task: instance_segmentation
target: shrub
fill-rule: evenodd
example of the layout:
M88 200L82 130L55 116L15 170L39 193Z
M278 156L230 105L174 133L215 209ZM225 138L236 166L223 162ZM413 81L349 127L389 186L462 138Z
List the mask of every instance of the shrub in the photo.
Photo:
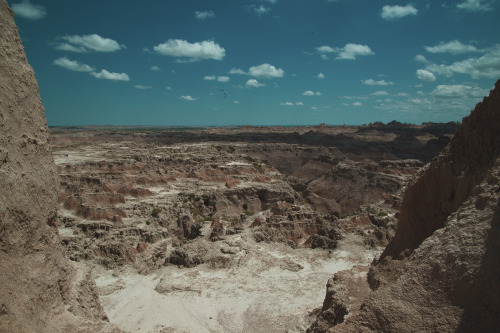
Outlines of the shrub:
M161 209L159 208L155 208L157 207L153 208L151 215L153 218L157 218L161 212Z

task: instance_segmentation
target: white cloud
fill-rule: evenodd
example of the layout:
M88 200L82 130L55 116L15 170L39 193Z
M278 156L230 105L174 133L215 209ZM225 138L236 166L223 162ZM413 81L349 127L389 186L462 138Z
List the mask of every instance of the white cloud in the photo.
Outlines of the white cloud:
M82 53L95 51L98 52L112 52L120 50L126 47L120 44L114 40L109 38L104 38L97 34L93 34L89 35L82 35L84 36L74 35L71 36L67 35L59 38L65 41L65 43L60 43L54 47L58 50L76 52Z
M359 107L363 105L361 102L355 102L351 104L354 106L355 106Z
M261 83L255 79L249 79L246 83L246 87L251 88L257 88L265 86L265 85Z
M111 80L120 81L130 81L128 74L124 73L116 73L110 72L104 69L102 69L99 73L93 72L89 73L96 78L101 79Z
M203 20L210 19L208 18L213 18L215 17L215 13L212 11L195 11L194 14L196 19Z
M168 85L165 89L170 91L173 89L169 86Z
M259 65L250 67L248 73L238 68L232 68L229 72L229 74L248 75L258 78L270 79L271 78L279 78L283 77L285 72L281 69L267 63Z
M335 53L336 51L336 49L329 46L324 45L324 46L317 47L316 49L318 53Z
M72 61L65 57L62 57L57 59L52 63L55 65L65 68L69 70L80 72L91 72L96 70L92 67L88 65L80 63L77 61Z
M257 66L253 66L249 68L249 75L259 78L280 78L284 76L284 71L281 69L275 67L275 66L265 63L267 64L262 64Z
M281 106L302 106L305 104L302 102L298 102L294 103L289 101L285 102L280 103Z
M194 98L189 95L182 95L178 98L185 101L196 101L197 99L198 98Z
M321 46L316 48L317 52L321 55L324 60L329 59L325 54L332 53L337 53L336 59L343 59L354 60L358 56L364 56L376 54L366 45L347 43L344 47L340 48L333 48L329 46Z
M262 5L256 6L258 5L253 4L248 6L249 10L253 12L259 16L269 13L272 10L268 7L266 7Z
M496 78L500 77L500 45L495 45L484 55L478 58L472 58L457 62L450 65L443 65L431 64L425 67L428 70L442 75L451 76L455 73L469 75L473 78Z
M311 106L311 110L323 112L323 110L328 109L331 107L329 106Z
M226 76L218 76L217 79L218 82L228 82L230 81L230 77Z
M475 46L471 45L464 44L457 40L451 41L446 43L442 42L438 45L434 46L424 46L427 52L434 53L446 53L457 54L473 52L481 52Z
M230 81L230 77L226 76L220 76L216 77L215 75L209 75L211 76L206 76L205 75L204 80L217 80L219 82L228 82Z
M305 92L301 95L306 96L319 96L323 95L319 92L314 92L310 90L306 91L303 91Z
M477 87L473 87L466 85L438 85L431 93L432 96L439 98L457 98L468 97L479 98L484 96L488 94L488 91Z
M157 66L153 66L149 69L153 71L159 71L157 72L161 71L161 68Z
M240 69L234 68L232 68L229 72L229 74L234 74L247 75L248 73Z
M393 85L394 83L390 81L381 80L377 81L376 81L372 79L368 79L366 80L361 80L362 83L366 85L371 85L382 86Z
M418 11L416 8L411 5L407 4L409 5L403 6L396 5L392 6L387 5L383 7L381 13L381 17L386 20L397 20L402 18L406 16L415 15L413 16L417 15Z
M384 96L388 95L388 92L386 91L377 91L373 93L371 93L371 95L376 96Z
M490 11L494 9L487 3L482 3L485 1L479 0L467 0L459 4L457 4L457 8L468 11Z
M152 87L152 86L136 85L134 85L134 88L141 90L145 90L153 88Z
M185 40L177 39L169 39L168 41L153 47L154 51L162 55L176 57L188 58L192 61L198 61L204 59L222 60L225 55L225 49L213 41L208 40L206 41L191 43Z
M24 1L21 3L13 4L12 3L11 8L17 16L29 19L35 20L40 19L46 16L48 14L47 13L44 7L39 5L34 5L29 2L31 1Z
M325 77L326 76L322 73L319 73L317 76L318 79L324 79Z
M423 63L427 63L429 61L424 57L426 56L420 55L416 55L414 59L415 61Z
M419 80L425 81L428 82L432 82L436 80L436 79L435 75L431 72L423 69L418 69L420 70L417 70L416 74Z
M234 104L240 104L240 101L234 100L236 101L233 101Z

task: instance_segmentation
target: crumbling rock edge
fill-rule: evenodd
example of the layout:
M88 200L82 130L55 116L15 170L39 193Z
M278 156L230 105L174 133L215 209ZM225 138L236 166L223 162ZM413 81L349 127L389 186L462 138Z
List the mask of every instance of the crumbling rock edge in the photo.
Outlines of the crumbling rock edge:
M0 312L0 332L81 332L88 331L119 332L105 321L105 315L99 303L95 287L84 270L77 270L67 259L56 228L57 191L57 171L48 143L49 133L35 75L27 60L11 11L5 0L0 0L0 186Z
M407 187L402 203L399 222L396 234L379 259L372 263L365 286L369 283L373 291L366 293L362 306L355 306L351 300L353 280L352 272L341 272L329 281L324 305L308 332L411 332L419 331L448 332L495 332L500 330L500 301L498 297L500 293L500 191L500 79L492 91L463 121L455 136L442 153L423 169Z

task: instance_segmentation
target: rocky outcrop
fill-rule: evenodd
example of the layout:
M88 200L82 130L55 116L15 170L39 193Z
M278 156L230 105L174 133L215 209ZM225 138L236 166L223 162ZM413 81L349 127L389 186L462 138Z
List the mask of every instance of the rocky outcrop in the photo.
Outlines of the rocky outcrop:
M390 332L495 332L500 330L499 318L500 314L500 229L500 80L494 89L463 122L453 139L437 158L433 160L407 188L402 204L398 228L395 236L383 253L379 261L372 265L368 278L373 291L359 308L352 309L351 316L342 324L335 326L334 330L340 332L379 331ZM313 332L325 332L334 328L330 327Z
M27 61L12 13L5 0L0 0L0 215L0 332L53 332L95 330L112 330L102 322L105 316L99 304L92 280L85 274L81 276L67 260L55 226L58 188L56 168L48 143L49 134L34 72Z

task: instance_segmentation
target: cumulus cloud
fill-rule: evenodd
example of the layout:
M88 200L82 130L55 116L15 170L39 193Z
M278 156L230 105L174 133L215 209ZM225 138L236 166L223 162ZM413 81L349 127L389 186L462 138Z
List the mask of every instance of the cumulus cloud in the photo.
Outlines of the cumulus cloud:
M13 4L12 3L11 8L18 17L21 17L34 20L40 19L46 16L48 14L47 13L44 7L40 5L36 5L32 4L28 1L22 1L24 2Z
M260 78L280 78L284 76L284 72L283 70L272 65L265 63L267 64L263 64L256 66L254 66L250 67L248 74L255 77Z
M220 76L216 77L215 75L209 75L211 76L206 76L205 75L204 80L217 80L219 82L226 82L230 81L230 78L226 76Z
M215 13L212 11L195 11L194 14L196 19L203 20L210 19L208 18L213 18L215 17Z
M162 55L176 57L187 58L191 61L196 61L208 59L221 60L225 57L225 49L220 46L219 44L209 40L200 42L191 43L185 40L177 39L169 39L168 41L153 47L154 51Z
M288 102L283 102L279 104L282 106L302 106L305 104L301 102L292 103L294 102L286 101Z
M439 98L455 98L468 97L479 98L484 96L488 94L488 91L480 88L466 85L438 85L431 93L432 96Z
M390 81L381 80L377 81L376 81L372 79L369 79L365 80L361 80L362 83L366 85L382 86L393 85L394 83Z
M53 62L53 64L64 68L72 71L83 72L92 72L96 69L88 65L80 63L77 61L70 60L66 57L62 57L57 59Z
M160 70L161 72L161 68L157 66L152 66L150 69L150 70L159 72Z
M269 13L272 10L268 7L266 7L262 5L258 5L252 4L254 5L248 5L247 8L259 16Z
M306 96L321 96L321 93L319 92L314 92L310 90L306 91L303 91L305 92L301 95Z
M420 55L416 55L414 59L415 61L423 63L427 63L429 61L424 57L426 56Z
M97 34L92 34L90 35L82 35L84 36L74 35L71 36L67 35L59 38L65 42L57 44L55 48L58 50L74 52L83 53L95 51L96 52L112 52L120 50L126 47L120 44L114 40L109 38L104 38Z
M236 68L232 68L229 72L229 74L236 74L243 75L247 75L248 73L240 69Z
M329 46L321 46L316 48L317 52L321 55L323 59L327 59L327 53L336 53L337 55L336 59L343 59L354 60L358 56L364 56L376 54L366 45L347 43L344 47L340 48L333 48Z
M218 76L217 79L218 82L228 82L230 81L230 77L226 76Z
M195 101L198 99L196 98L195 98L189 95L182 95L178 98L185 101Z
M359 107L363 105L361 102L355 102L351 104L354 106L355 106Z
M386 91L377 91L375 92L370 95L377 96L384 96L388 95L388 92Z
M418 10L414 7L413 6L408 4L409 5L403 6L395 5L393 6L387 5L383 7L381 13L381 17L386 20L397 20L407 16L412 16L410 15L416 16L418 12Z
M234 100L236 101L233 101L234 104L240 104L240 101Z
M169 86L168 85L165 89L170 91L173 89Z
M431 72L423 69L418 69L420 70L417 70L416 74L419 80L425 81L428 82L432 82L436 80L436 79L435 75Z
M99 72L91 72L90 74L96 78L101 79L119 81L130 81L128 74L124 73L116 73L110 72L104 69L103 69Z
M474 79L483 78L496 78L500 77L500 45L496 45L480 58L471 58L461 61L455 62L450 65L429 64L426 68L429 71L442 75L451 76L455 73L469 75Z
M446 53L457 54L475 52L481 52L475 46L471 45L464 44L457 40L451 41L446 43L442 42L438 45L434 46L424 46L426 51L432 53Z
M141 90L145 90L153 88L151 87L153 86L138 85L134 85L134 88Z
M459 4L457 4L457 8L468 11L489 11L493 10L489 3L484 3L484 1L482 0L467 0Z
M265 86L265 85L259 82L258 80L254 79L249 79L246 83L246 87L251 88L257 88Z
M332 53L336 52L337 49L324 45L326 46L321 46L316 48L317 52L322 53Z
M318 79L324 79L325 77L326 76L322 73L319 73L317 76Z

